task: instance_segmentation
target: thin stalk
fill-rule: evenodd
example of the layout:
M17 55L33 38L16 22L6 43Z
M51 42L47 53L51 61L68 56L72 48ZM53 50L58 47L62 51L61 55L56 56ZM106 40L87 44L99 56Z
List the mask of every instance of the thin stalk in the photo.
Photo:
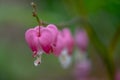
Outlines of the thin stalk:
M38 23L39 27L39 31L38 36L40 36L40 27L42 24L42 23L37 14L37 7L35 3L33 2L32 1L31 5L33 8L33 13L32 11L33 17L35 17Z

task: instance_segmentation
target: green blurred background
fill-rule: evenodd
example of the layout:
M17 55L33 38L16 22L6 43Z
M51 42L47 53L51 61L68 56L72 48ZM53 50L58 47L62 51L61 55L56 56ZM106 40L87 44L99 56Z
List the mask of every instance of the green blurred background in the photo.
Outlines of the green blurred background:
M32 15L32 8L30 4L33 0L0 0L0 80L74 80L73 74L74 62L68 69L64 70L59 63L58 59L53 55L43 55L42 60L42 64L36 68L33 64L34 58L32 58L32 53L28 46L27 45L24 39L24 34L27 29L35 26L38 24L34 17ZM85 11L88 18L96 32L101 41L107 46L112 38L117 29L120 25L120 0L83 0L82 7L74 2L78 0L35 0L33 1L37 4L38 10L38 14L40 18L44 21L51 23L59 24L59 23L68 21L73 18L75 17L82 16L83 11ZM100 55L94 54L96 53L92 53L90 54L90 58L92 61L92 68L91 76L100 77L106 77L107 75L102 62L99 56ZM120 64L119 59L120 48L119 43L120 45L120 39L115 52L115 62L118 68L119 68ZM80 26L78 25L74 26L72 25L71 24L70 28L74 35L75 28ZM87 52L90 53L90 51Z

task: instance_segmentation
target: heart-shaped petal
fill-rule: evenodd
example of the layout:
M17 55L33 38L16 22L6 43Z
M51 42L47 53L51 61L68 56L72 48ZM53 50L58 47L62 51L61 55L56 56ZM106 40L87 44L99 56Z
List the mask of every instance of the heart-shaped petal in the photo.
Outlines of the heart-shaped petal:
M52 49L51 50L52 46L51 48L52 40L52 36L53 38L51 31L47 30L49 29L43 28L45 29L41 29L40 33L41 31L41 35L39 39L41 47L43 50L44 51L48 54L50 53Z
M50 24L47 26L47 30L48 28L51 32L53 37L53 42L57 43L56 42L58 33L58 30L56 26L52 24Z
M62 32L64 36L65 45L68 50L68 53L71 54L73 50L74 44L74 40L70 31L68 28L64 28L62 31Z
M29 46L34 53L38 53L37 52L39 48L39 44L38 46L39 43L38 38L36 34L36 31L32 28L30 29L28 29L25 34L25 38Z
M75 38L76 44L81 51L85 52L87 48L88 44L88 36L85 30L83 29L81 29L77 31L76 32Z
M64 44L65 44L64 41L64 37L63 37L61 32L59 32L57 39L56 45L54 46L53 47L53 51L55 56L59 56L64 48L65 47Z

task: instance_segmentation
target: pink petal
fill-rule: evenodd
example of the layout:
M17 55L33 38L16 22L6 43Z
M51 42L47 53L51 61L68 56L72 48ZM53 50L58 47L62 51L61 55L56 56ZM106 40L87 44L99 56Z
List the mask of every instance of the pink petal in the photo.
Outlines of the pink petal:
M38 51L39 47L38 43L39 44L38 38L36 34L36 31L32 28L30 29L28 29L25 34L25 38L28 44L32 51L36 53Z
M40 35L41 37L41 33L40 30L45 28L42 26L38 27L40 26L36 26L34 29L39 37Z
M74 42L71 34L69 30L69 29L66 28L64 29L60 32L59 33L57 39L56 45L53 50L55 55L58 56L59 56L64 49L67 49L69 54L71 55L71 54L73 50Z
M81 49L82 51L86 51L88 44L88 36L85 30L84 29L80 29L80 30L76 32L76 36L75 37L76 43L80 50Z
M53 47L53 52L55 53L52 53L56 56L59 56L62 51L63 50L65 46L64 45L64 38L60 32L59 33L57 39L56 45Z
M50 24L47 26L47 30L48 28L51 32L53 37L53 42L56 42L58 33L58 30L56 26L52 24Z
M40 33L41 31L41 35L39 39L41 46L41 47L43 50L44 51L48 54L51 52L51 48L52 38L52 34L49 30L44 28L45 29L41 29Z
M67 50L68 48L68 53L71 54L73 50L74 44L74 40L70 31L68 28L64 28L66 29L62 29L64 30L62 31L64 35L64 40L66 44Z

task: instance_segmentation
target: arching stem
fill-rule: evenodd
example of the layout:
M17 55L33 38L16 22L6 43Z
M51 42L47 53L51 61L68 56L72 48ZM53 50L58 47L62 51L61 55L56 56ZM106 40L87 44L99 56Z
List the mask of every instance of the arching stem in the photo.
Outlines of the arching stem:
M33 11L32 14L33 12L33 17L35 17L38 23L39 27L39 31L38 36L40 36L40 27L42 24L42 22L39 18L37 14L37 8L35 3L33 2L32 1L31 6L33 7Z

